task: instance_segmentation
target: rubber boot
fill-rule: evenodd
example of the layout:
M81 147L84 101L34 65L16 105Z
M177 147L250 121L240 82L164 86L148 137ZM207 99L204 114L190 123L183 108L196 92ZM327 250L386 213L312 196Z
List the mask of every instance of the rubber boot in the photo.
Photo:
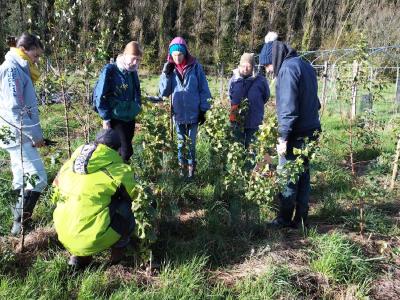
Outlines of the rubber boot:
M113 265L118 263L124 258L126 250L126 247L111 247L111 252L110 263Z
M11 232L12 235L17 235L21 233L22 229L22 222L25 227L30 227L31 221L31 217L35 206L41 194L40 192L28 190L29 191L25 191L24 197L19 197L14 209L13 210L14 218L13 226ZM22 218L22 201L24 202L23 207L24 213Z
M12 193L16 199L16 201L15 205L12 205L11 208L13 215L13 225L11 231L11 235L17 235L21 232L22 228L21 217L21 210L18 208L20 207L22 202L20 192L21 194L21 190L19 188L18 190L14 190Z
M291 207L284 206L280 203L278 215L269 225L273 227L278 228L290 227L292 223L291 221L294 209L294 206L289 206ZM279 200L282 202L282 199ZM282 197L281 194L280 197Z

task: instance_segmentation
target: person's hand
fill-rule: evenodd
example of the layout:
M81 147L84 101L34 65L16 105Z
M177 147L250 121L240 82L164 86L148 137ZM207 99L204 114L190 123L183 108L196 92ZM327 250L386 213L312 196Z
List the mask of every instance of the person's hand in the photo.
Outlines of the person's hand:
M284 156L286 154L287 150L287 141L283 140L282 138L278 138L278 143L276 147L278 155L280 156Z
M103 128L104 129L111 129L111 121L109 120L103 120L103 126L102 124Z
M45 146L46 145L44 140L42 139L40 140L35 142L35 140L33 143L33 147L40 148Z
M174 70L175 68L175 64L172 62L166 62L164 65L162 72L166 75L170 75Z
M204 124L206 120L205 116L206 112L202 111L200 111L198 119L199 125L203 125Z

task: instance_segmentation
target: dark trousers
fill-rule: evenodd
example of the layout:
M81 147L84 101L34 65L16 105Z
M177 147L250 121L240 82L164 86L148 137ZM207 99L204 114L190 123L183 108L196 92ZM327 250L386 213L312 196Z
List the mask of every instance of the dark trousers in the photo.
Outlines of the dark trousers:
M123 185L117 191L112 197L111 202L109 206L109 210L111 223L110 224L111 228L121 235L121 239L115 243L112 247L123 248L129 243L131 235L133 234L135 227L135 220L134 215L132 211L132 200Z
M118 150L119 153L125 162L128 162L132 155L133 154L132 141L134 135L135 125L135 120L127 122L119 120L113 119L111 121L111 126L118 134L120 138L121 142L121 146Z
M311 187L310 186L310 178L309 163L308 159L304 159L304 171L300 175L298 180L296 183L288 182L284 190L279 195L280 205L279 216L286 224L292 221L296 223L306 222L309 208L309 199ZM300 149L304 147L305 142L303 138L293 140L289 140L287 146L287 154L279 159L279 165L282 166L288 161L292 161L296 159L296 155L293 154L293 148ZM295 217L292 216L295 211Z
M231 125L231 129L233 133L233 135L237 141L244 145L245 148L248 149L250 144L254 142L255 140L255 135L258 130L258 128L245 128L242 130L237 122L232 122Z

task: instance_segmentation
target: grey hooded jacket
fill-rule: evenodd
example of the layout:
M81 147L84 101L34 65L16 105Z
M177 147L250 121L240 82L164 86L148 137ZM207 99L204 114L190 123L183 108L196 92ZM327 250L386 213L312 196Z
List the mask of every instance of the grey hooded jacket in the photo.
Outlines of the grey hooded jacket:
M29 64L11 49L5 56L5 60L0 67L0 128L7 127L10 129L13 140L8 139L5 141L0 140L0 148L6 148L16 146L20 144L20 137L21 117L22 119L22 142L37 142L43 139L42 130L39 121L39 114L36 95L30 75Z

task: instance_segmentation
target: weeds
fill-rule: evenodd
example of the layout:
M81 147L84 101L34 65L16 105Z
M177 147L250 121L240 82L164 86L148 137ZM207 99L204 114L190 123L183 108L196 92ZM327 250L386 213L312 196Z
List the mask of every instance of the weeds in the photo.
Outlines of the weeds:
M237 299L298 299L300 293L293 283L292 278L296 275L291 272L287 266L281 266L277 267L273 266L266 273L258 278L249 278L236 286L236 291L238 292Z
M374 277L372 265L367 261L360 248L342 235L338 233L331 233L333 234L316 235L310 238L314 248L312 254L310 264L312 270L319 272L334 282L340 284L357 284L361 286L366 283L369 283Z

